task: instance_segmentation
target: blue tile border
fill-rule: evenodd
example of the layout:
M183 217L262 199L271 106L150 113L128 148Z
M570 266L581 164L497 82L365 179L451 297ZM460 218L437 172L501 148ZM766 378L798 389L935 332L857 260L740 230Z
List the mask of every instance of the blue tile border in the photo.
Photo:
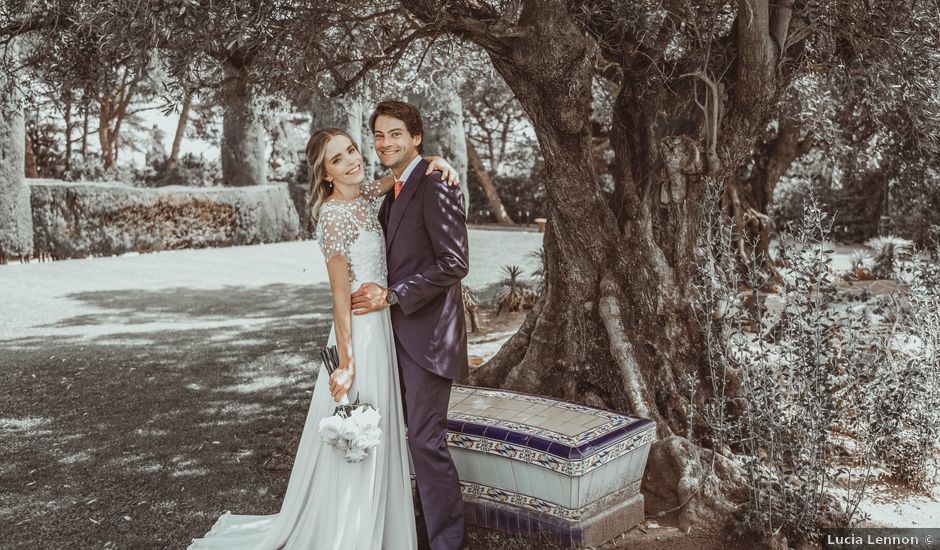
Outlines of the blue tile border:
M581 519L581 512L576 509L572 509L538 498L481 484L460 480L461 491L466 504L468 497L471 501L478 500L487 501L543 514L569 521L576 521ZM486 513L491 515L493 508L488 508ZM486 523L491 523L489 515L487 515Z
M473 512L478 523L488 527L506 529L506 519L493 511L494 507L480 505L490 503L497 506L501 512L514 514L518 523L520 517L527 517L543 528L548 525L570 531L572 524L589 518L604 510L594 506L588 505L579 509L572 509L538 498L482 484L460 480L461 491L466 507L476 505L477 509ZM625 487L627 498L634 494L639 494L641 481L637 480Z

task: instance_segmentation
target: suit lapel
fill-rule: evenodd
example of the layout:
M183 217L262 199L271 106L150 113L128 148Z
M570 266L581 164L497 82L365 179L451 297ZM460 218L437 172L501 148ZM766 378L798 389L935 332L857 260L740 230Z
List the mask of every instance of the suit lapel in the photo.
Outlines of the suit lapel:
M389 214L393 201L393 192L388 192L385 196L378 213L379 222L387 238L388 233Z
M386 242L387 250L389 249L394 238L407 206L415 194L424 173L427 169L427 162L421 159L412 171L404 185L398 197L391 204L388 231L386 237Z

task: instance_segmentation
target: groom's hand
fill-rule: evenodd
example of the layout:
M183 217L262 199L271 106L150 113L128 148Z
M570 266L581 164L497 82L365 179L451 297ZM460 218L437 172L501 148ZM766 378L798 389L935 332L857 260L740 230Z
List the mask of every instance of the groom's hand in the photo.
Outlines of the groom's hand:
M357 290L351 294L351 304L354 315L362 315L389 307L386 298L388 290L375 283L370 282L364 284Z

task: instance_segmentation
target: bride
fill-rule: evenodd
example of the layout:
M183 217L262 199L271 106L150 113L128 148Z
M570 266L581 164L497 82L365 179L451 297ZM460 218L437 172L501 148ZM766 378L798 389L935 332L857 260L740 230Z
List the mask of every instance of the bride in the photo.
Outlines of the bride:
M328 343L337 347L341 364L331 377L318 376L280 512L273 515L222 515L204 538L194 539L188 549L263 550L287 549L308 550L415 550L417 543L398 368L389 310L385 309L362 315L351 315L351 291L369 281L387 284L387 275L384 236L375 213L377 202L394 186L394 176L364 183L363 159L356 143L344 131L323 128L310 136L305 153L310 166L317 239L325 257L332 292L333 322ZM382 442L360 463L347 463L340 452L322 443L318 431L319 420L333 413L335 406L347 393L375 406L381 415ZM431 157L428 172L440 170L451 185L457 185L454 169L440 158Z

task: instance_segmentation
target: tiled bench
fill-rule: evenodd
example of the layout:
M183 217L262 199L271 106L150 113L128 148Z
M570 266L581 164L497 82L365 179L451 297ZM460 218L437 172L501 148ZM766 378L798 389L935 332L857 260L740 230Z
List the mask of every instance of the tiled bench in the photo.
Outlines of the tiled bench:
M650 420L546 398L506 391L454 385L449 406L448 443L461 480L467 523L575 547L599 545L630 529L645 517L640 486L650 445L655 439L655 423Z

